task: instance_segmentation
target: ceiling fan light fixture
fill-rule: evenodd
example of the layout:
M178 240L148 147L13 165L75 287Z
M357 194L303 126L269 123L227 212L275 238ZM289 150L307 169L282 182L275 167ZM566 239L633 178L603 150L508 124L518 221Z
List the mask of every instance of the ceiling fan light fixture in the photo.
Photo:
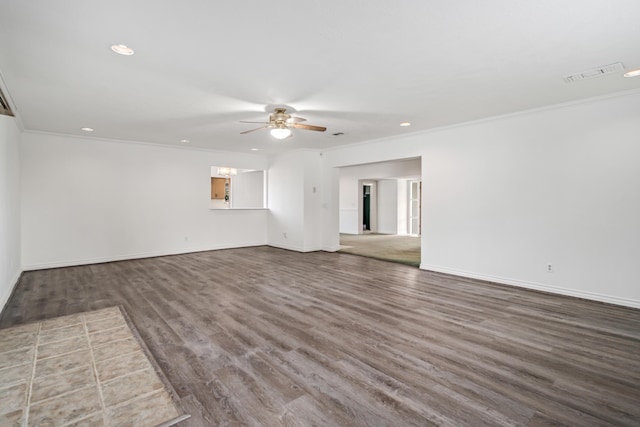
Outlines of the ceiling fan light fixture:
M228 177L233 175L237 175L237 170L236 168L224 167L219 167L218 170L218 175L226 176Z
M279 127L277 128L271 129L270 133L274 138L279 139L284 139L290 136L292 132L291 131L291 130L285 127Z
M291 115L286 113L286 108L275 108L273 113L270 114L268 122L240 121L243 123L258 123L263 124L263 126L241 132L239 134L246 134L261 130L262 129L269 129L272 136L277 139L281 140L292 136L292 128L306 130L323 132L326 131L326 127L312 125L301 123L306 121L306 119L299 117L291 117Z

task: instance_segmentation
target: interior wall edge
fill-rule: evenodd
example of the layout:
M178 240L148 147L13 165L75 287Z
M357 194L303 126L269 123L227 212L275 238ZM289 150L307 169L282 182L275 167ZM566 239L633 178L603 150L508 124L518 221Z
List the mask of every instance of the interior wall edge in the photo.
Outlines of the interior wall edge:
M236 245L218 245L198 247L194 247L186 249L152 252L114 256L80 259L71 260L38 264L31 264L23 266L24 271L31 271L47 269L87 265L131 260L167 256L209 251L250 247L264 246L268 244L264 241L258 241L256 242L246 242Z
M18 270L10 281L8 286L5 295L0 296L0 318L7 304L10 300L13 295L23 273L23 270Z
M565 296L584 299L612 304L627 307L640 309L640 300L635 300L600 294L587 292L573 289L551 286L543 284L523 281L478 273L447 268L421 263L419 269L430 271L492 282L504 285L513 286Z

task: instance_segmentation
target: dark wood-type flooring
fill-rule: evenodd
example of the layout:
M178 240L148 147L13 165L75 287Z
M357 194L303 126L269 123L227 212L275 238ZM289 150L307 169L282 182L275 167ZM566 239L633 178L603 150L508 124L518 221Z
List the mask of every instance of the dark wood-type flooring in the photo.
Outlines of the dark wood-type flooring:
M193 418L179 425L396 426L411 425L486 426L509 425L640 426L640 310L546 294L418 270L413 267L339 253L298 253L267 247L255 247L29 272L24 274L0 321L1 327L122 304Z

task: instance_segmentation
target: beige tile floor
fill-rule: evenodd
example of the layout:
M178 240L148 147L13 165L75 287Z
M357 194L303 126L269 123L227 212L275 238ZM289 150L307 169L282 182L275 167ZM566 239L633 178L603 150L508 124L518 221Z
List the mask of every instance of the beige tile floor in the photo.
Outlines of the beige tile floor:
M0 426L146 426L171 425L185 417L174 402L118 307L103 309L0 330Z

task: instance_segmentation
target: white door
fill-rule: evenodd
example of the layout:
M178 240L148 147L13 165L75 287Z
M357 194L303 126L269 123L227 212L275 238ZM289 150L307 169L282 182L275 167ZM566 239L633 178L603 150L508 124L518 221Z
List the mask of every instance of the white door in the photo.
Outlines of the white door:
M409 212L409 234L417 236L421 234L421 181L411 181L409 191L409 204L408 208Z

